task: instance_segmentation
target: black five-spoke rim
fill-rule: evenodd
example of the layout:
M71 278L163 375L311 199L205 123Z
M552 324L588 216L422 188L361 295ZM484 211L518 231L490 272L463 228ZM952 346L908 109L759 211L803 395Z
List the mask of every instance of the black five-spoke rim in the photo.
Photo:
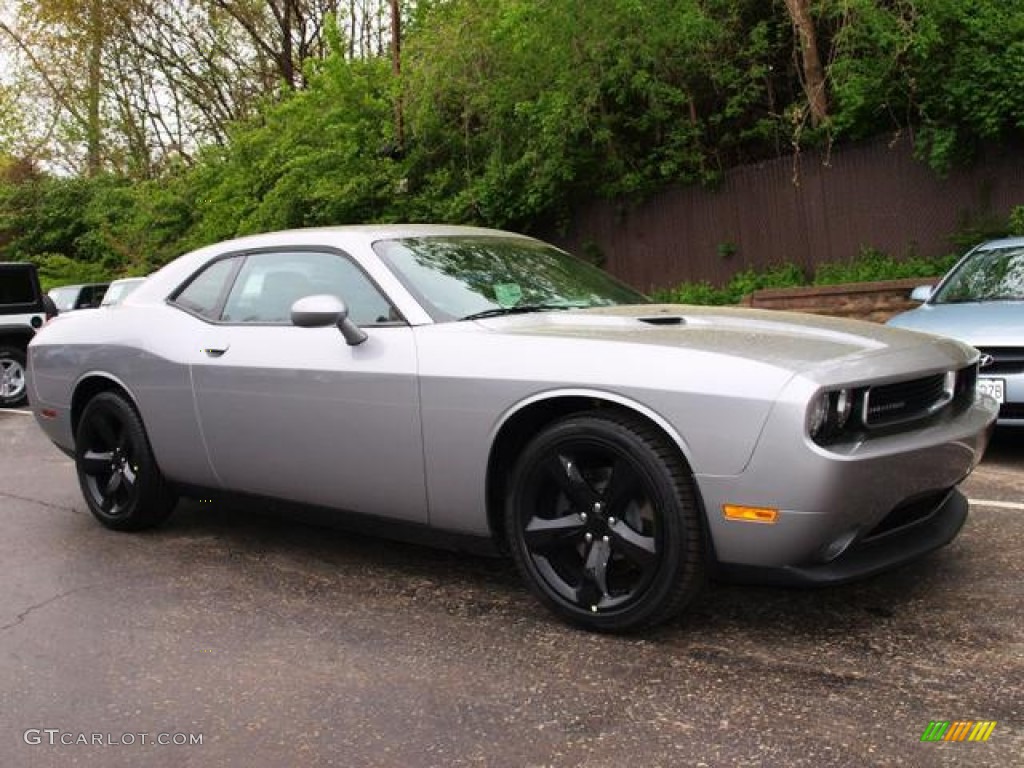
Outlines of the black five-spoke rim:
M542 578L558 596L578 608L594 613L626 607L645 592L659 567L662 534L660 520L648 481L637 465L620 451L588 441L574 441L560 444L535 465L526 480L524 500L530 513L524 515L523 538L528 555Z
M137 449L126 425L117 415L108 409L104 408L92 414L84 426L80 447L81 453L80 466L87 492L94 503L108 517L117 517L128 512L138 496L138 476Z

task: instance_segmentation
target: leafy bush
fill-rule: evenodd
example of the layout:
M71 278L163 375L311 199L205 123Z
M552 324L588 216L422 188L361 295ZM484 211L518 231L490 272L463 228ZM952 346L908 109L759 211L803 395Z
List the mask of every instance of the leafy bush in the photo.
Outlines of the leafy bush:
M61 254L47 253L32 256L29 260L39 266L39 278L41 286L44 291L64 285L98 282L105 282L109 280L109 273L99 264L73 260Z
M802 268L791 263L781 265L771 266L766 271L760 272L750 269L740 272L731 279L727 286L727 290L737 303L744 296L756 290L793 287L805 284L807 277Z
M683 283L672 289L660 289L652 292L651 297L655 302L702 305L724 305L733 303L725 289L716 288L706 281Z
M856 258L848 262L837 262L821 264L816 268L813 285L829 285L856 282L868 282L917 277L932 277L944 274L956 260L958 255L954 254L932 259L912 255L899 259L872 248L864 248Z
M955 262L959 255L952 254L932 259L911 255L900 260L872 248L865 248L857 258L847 262L824 263L818 266L811 281L798 266L791 264L771 267L764 271L746 270L737 274L723 287L719 288L705 281L694 283L688 282L669 289L659 290L652 293L653 300L674 303L705 305L722 305L737 304L746 296L756 291L765 289L880 281L914 277L929 278L943 275Z
M1016 236L1024 236L1024 205L1017 205L1011 212L1009 219L1008 234Z
M706 282L684 283L672 289L657 291L651 295L655 300L673 303L711 305L736 304L745 296L756 290L771 288L780 288L793 287L806 284L806 277L802 269L793 264L786 264L771 267L761 273L750 268L735 275L724 288L717 288Z

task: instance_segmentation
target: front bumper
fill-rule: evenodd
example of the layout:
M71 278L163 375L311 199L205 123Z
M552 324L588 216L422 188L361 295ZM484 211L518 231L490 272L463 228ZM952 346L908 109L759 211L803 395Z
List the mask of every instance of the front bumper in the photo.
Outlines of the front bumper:
M980 462L994 426L995 402L983 397L957 414L950 414L925 426L849 445L824 448L795 435L803 410L784 406L772 416L744 473L730 477L700 476L696 478L704 502L715 565L726 573L747 569L770 570L788 582L833 583L869 575L909 561L946 544L956 536L966 518L966 502L955 488ZM726 519L721 512L724 504L775 508L780 511L774 525Z
M925 516L906 526L856 542L831 562L798 566L785 566L773 568L719 564L715 577L752 583L807 586L818 586L839 584L871 576L894 568L921 557L951 542L960 531L968 515L968 501L959 490L953 489L942 495L940 502Z

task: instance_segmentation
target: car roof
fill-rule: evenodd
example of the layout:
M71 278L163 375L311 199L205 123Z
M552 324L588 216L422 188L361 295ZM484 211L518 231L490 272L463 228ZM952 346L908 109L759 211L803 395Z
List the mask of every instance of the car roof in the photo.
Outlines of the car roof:
M458 225L436 224L397 223L389 224L346 225L290 229L250 235L224 241L199 249L201 252L211 248L231 250L257 244L262 245L279 241L314 239L325 235L364 242L374 242L378 240L417 237L472 236L527 237L516 233L481 227Z
M986 250L1011 247L1024 247L1024 237L1009 237L1005 238L996 239L985 242L978 246L976 250Z
M245 236L208 245L178 257L153 274L127 299L126 303L142 302L163 298L215 255L291 246L330 245L344 249L365 248L380 240L426 237L439 237L454 236L515 238L530 240L528 236L500 230L469 226L438 224L406 224L349 225L285 230Z

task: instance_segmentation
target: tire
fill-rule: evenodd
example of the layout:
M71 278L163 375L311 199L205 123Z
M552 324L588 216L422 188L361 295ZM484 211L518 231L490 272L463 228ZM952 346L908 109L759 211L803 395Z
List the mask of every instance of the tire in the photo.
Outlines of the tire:
M676 448L654 427L631 415L590 412L562 419L544 430L528 444L516 463L508 493L505 519L507 539L518 569L538 599L555 614L573 624L595 631L630 632L663 623L679 613L698 594L705 580L705 552L700 514L692 473Z
M132 405L122 395L112 392L103 392L92 398L83 411L76 433L75 460L79 483L89 509L103 526L120 531L137 531L157 526L169 517L177 501L176 495L162 476L154 457L140 417Z
M23 404L27 399L26 372L26 355L24 350L18 348L5 346L0 348L0 407L10 407Z

